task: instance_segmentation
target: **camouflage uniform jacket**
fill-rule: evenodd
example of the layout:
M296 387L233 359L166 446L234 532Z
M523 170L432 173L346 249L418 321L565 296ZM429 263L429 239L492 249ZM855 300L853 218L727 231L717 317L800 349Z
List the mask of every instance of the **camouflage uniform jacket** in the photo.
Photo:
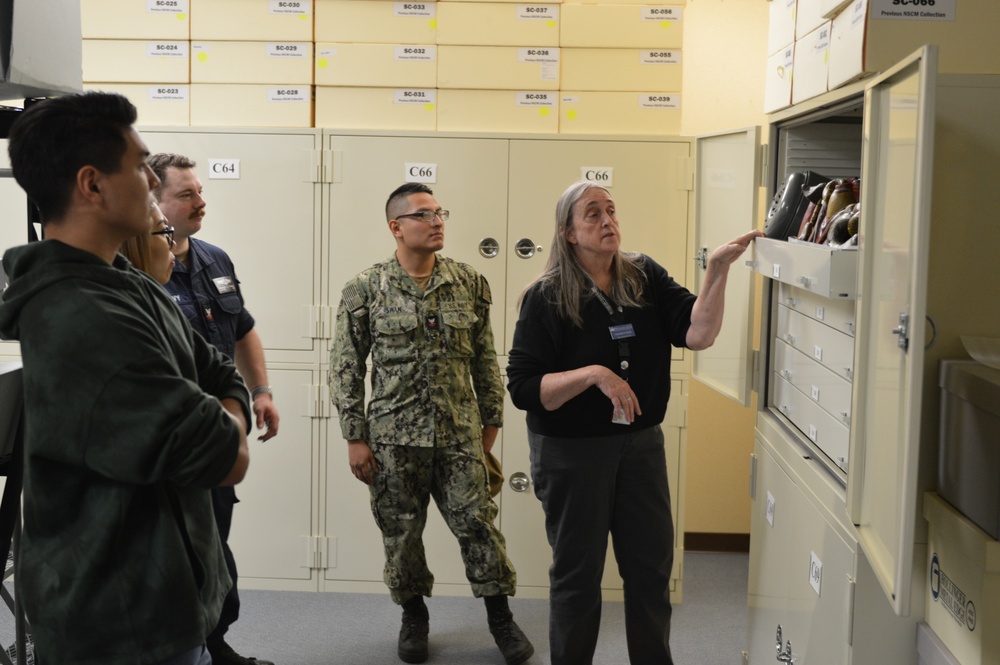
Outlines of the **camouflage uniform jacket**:
M423 293L393 256L363 272L346 284L338 311L329 375L332 398L339 414L342 435L348 440L359 439L376 443L428 447L480 441L482 425L502 425L503 393L489 316L491 294L487 280L468 265L437 255L433 271ZM372 361L372 393L365 417L365 380L369 353Z

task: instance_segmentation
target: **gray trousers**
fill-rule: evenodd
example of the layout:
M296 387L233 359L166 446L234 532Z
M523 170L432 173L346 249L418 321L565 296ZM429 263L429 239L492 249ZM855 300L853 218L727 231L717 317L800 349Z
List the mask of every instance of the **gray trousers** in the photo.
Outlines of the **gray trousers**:
M177 655L155 665L212 665L212 659L207 649L203 645L191 650Z
M602 596L600 586L605 563L609 532L624 587L626 634L629 657L631 665L673 665L669 645L671 609L669 598L669 583L673 560L674 536L662 429L658 425L638 432L608 437L573 439L542 436L528 431L534 490L544 509L548 539L554 555L550 573L550 644L552 665L591 665L600 625Z

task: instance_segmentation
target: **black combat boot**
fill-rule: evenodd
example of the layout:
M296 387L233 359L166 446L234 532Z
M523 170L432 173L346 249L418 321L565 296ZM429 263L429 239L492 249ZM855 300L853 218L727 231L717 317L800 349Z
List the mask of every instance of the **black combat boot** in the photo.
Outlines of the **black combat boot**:
M428 659L429 613L422 596L416 596L403 603L402 623L398 641L398 655L401 660L407 663L422 663Z
M496 596L484 597L487 609L489 629L508 665L520 665L529 659L534 653L534 647L514 621L508 606L507 595Z

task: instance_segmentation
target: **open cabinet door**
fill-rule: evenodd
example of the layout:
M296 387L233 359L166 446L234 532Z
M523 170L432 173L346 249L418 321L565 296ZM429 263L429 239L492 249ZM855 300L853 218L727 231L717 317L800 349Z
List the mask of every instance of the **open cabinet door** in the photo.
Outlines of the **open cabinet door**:
M925 47L866 86L864 128L861 237L861 267L856 345L856 385L848 480L848 512L857 526L861 544L897 615L909 616L918 502L917 483L925 335L928 247L933 148L936 48Z
M694 254L695 260L694 293L700 293L709 254L717 247L754 228L759 178L758 148L759 144L759 127L700 137L696 138L696 149L694 195ZM738 261L730 269L726 291L725 313L722 330L711 348L693 354L692 376L744 406L749 406L752 381L753 273Z

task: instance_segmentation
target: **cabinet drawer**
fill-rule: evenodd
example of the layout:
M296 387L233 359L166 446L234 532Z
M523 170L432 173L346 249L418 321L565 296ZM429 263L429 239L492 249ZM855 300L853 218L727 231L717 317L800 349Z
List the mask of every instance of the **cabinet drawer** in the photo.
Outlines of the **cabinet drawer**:
M853 361L854 339L848 335L803 315L784 306L779 306L775 336L832 371L837 375L849 380L853 380Z
M836 464L846 471L849 445L849 428L836 420L808 396L800 391L779 375L774 374L773 406L784 415L810 440L817 446Z
M850 426L852 386L851 382L818 363L811 357L793 348L781 340L776 340L774 347L774 372L789 382L797 389L817 403L836 420Z
M828 299L803 289L780 282L779 287L780 304L853 337L856 323L855 301L842 299Z
M752 245L752 257L748 264L755 272L771 279L799 287L828 298L855 298L857 289L857 259L858 253L856 249L838 249L812 243L781 241L765 238L757 238Z

